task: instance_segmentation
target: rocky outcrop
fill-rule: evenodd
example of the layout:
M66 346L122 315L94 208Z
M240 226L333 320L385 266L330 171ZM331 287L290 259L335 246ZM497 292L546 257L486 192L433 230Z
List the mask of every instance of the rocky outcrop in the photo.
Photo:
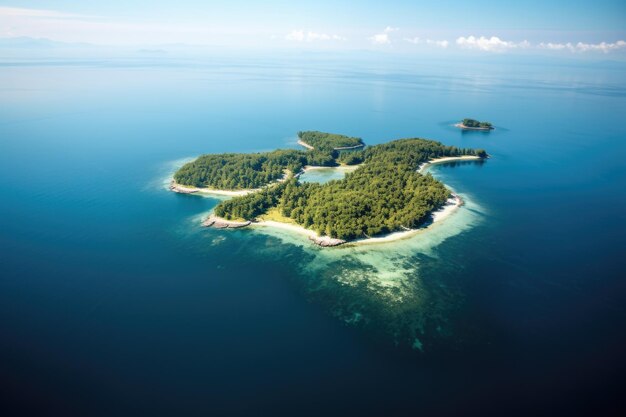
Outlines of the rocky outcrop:
M210 216L202 222L202 227L212 227L220 229L225 229L227 228L232 229L245 227L250 225L252 223L249 221L234 221L228 220L215 216Z
M312 236L308 238L316 244L322 247L327 247L338 246L346 243L346 241L341 239L332 238L328 236L316 237L318 236Z
M453 200L454 198L454 203L459 207L463 206L465 203L465 202L458 194L452 193L451 194Z

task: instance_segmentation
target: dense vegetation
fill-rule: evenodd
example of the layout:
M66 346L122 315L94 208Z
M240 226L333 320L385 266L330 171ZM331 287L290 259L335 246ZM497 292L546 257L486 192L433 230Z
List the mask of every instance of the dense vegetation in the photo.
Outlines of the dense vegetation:
M286 169L295 174L308 162L305 151L289 150L278 150L273 152L249 154L215 154L203 155L191 162L186 164L177 171L174 176L175 181L180 184L198 187L232 190L243 189L251 189L260 187L284 177Z
M364 165L342 179L323 184L309 183L300 183L293 176L284 182L264 189L260 192L222 202L215 209L216 215L230 219L242 219L252 220L272 207L277 207L284 216L307 228L314 230L320 234L347 240L376 235L418 226L428 219L431 213L442 206L449 196L449 192L442 183L430 176L420 174L416 170L421 163L437 157L470 155L487 156L484 151L445 146L437 142L420 139L404 139L370 147L355 154L355 158L366 161Z
M493 127L491 123L489 122L481 122L477 120L474 119L464 118L461 124L467 127L478 128L485 128L492 129Z
M351 151L344 151L340 152L336 159L338 163L346 165L357 165L363 162L365 154L362 150L355 150Z
M336 134L314 131L305 131L303 132L298 132L298 136L302 142L303 141L317 150L324 151L330 151L339 148L359 146L363 146L364 144L361 138L352 137Z
M214 211L216 216L232 220L251 220L264 213L269 209L277 205L286 185L290 181L296 181L293 176L289 181L264 188L258 192L224 201L217 205Z
M174 178L177 183L189 186L227 190L252 189L266 185L284 177L287 172L296 173L300 171L304 165L321 166L335 166L339 163L350 165L361 163L362 155L359 150L353 151L337 151L335 147L363 144L361 138L353 138L345 136L320 132L298 132L299 137L306 138L307 143L311 142L315 149L303 151L295 150L278 150L271 152L248 154L237 154L231 153L202 155L194 161L186 164L174 174ZM354 151L355 155L351 156Z
M402 228L413 228L424 222L432 211L442 206L449 196L449 191L430 175L424 176L404 165L390 167L381 163L367 165L346 176L344 180L334 181L322 185L311 183L298 184L294 181L289 181L281 198L279 208L284 216L291 218L304 227L312 229L320 234L347 240L390 232Z
M436 141L421 139L400 139L387 143L369 147L364 150L365 160L366 163L374 162L383 162L388 165L397 164L405 164L413 167L417 167L422 163L426 162L431 159L442 157L451 157L469 155L487 155L483 150L476 150L468 148L460 148L453 146L446 146Z

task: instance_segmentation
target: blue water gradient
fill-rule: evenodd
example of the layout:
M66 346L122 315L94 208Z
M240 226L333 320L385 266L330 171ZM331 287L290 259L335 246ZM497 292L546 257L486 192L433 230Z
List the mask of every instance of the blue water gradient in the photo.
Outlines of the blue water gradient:
M624 300L626 176L626 78L620 65L575 66L424 62L347 64L336 60L233 62L226 60L161 60L1 62L0 69L0 370L3 404L49 415L281 415L416 415L522 411L581 410L611 402L624 361L626 314ZM295 132L311 129L362 137L368 145L405 137L425 137L462 147L485 148L492 157L484 163L456 163L432 167L431 172L463 196L468 204L450 219L409 240L379 247L319 249L300 237L278 231L201 229L197 223L219 200L214 198L171 194L164 187L174 169L197 154L211 152L250 152L297 146ZM492 121L497 128L490 133L458 131L452 124L465 116Z

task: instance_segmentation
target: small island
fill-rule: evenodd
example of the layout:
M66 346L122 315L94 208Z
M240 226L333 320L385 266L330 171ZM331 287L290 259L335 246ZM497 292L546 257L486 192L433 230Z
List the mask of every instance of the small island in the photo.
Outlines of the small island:
M444 162L461 159L480 159L488 157L484 150L446 146L438 142L419 138L401 139L378 145L366 147L361 139L320 132L300 132L299 137L306 140L307 150L278 150L271 152L248 154L220 154L204 155L186 164L175 173L170 189L180 193L206 192L234 196L217 205L211 215L202 223L205 227L238 228L256 225L285 228L307 234L311 240L321 246L334 246L350 242L368 242L387 241L390 234L411 232L433 220L437 212L449 206L458 207L462 202L459 197L452 194L442 183L423 171L426 164L439 161ZM330 167L349 164L358 165L341 180L333 180L323 184L298 181L299 174L315 166Z
M490 131L490 130L494 129L493 125L489 122L482 122L474 119L466 118L459 123L455 124L455 126L461 128L461 129L472 130Z
M359 149L364 147L364 144L361 138L351 137L342 135L316 131L302 131L297 133L299 139L298 143L308 149L315 150L313 149L324 151L333 150L337 151Z

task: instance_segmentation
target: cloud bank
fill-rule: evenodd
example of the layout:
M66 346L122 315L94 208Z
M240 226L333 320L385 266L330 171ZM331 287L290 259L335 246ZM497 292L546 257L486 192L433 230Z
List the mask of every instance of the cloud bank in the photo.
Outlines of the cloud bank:
M335 34L331 34L319 33L310 31L298 30L293 30L285 36L285 39L289 41L302 42L328 41L337 41L346 40L346 38L340 36Z
M518 48L525 49L531 46L529 42L525 40L518 43L509 41L505 41L496 36L494 36L487 38L483 36L479 37L472 36L464 37L462 36L456 39L456 45L465 49L475 49L488 52L504 52L508 50Z
M405 38L404 40L409 43L416 45L420 44L424 44L438 47L446 49L449 45L449 41L445 40L420 39L419 37L415 37L413 38Z
M390 37L390 33L398 31L400 29L395 27L387 26L382 33L375 34L367 39L374 45L385 45L393 43Z
M559 51L564 50L568 50L571 52L583 52L596 51L606 53L617 50L626 48L626 41L620 40L613 43L602 42L596 44L592 44L579 42L575 44L571 43L541 43L537 46L542 49Z

